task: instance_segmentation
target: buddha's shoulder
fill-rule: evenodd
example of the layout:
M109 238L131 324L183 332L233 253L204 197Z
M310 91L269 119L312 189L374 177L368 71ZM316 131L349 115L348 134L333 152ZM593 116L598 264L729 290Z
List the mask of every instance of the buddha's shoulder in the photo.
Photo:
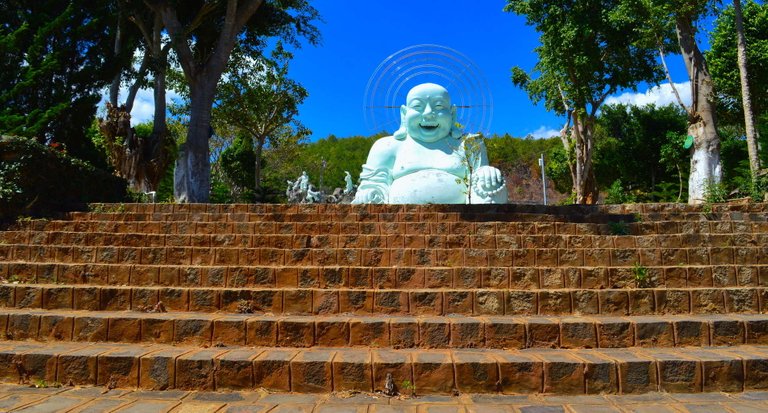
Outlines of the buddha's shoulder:
M397 139L393 136L385 136L375 141L372 147L371 151L389 151L397 149L401 145L403 141Z

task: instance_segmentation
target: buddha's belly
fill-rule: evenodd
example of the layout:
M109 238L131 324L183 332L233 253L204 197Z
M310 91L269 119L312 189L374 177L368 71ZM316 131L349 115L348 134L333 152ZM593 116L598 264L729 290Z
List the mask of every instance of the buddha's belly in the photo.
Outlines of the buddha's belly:
M389 204L463 204L466 200L466 188L464 184L456 182L457 176L440 170L432 169L427 169L406 175L394 180L390 187L389 194Z

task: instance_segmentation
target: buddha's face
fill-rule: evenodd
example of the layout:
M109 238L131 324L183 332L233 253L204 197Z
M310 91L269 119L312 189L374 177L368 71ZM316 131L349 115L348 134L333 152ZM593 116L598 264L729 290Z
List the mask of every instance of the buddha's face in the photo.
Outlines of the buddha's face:
M453 121L453 110L448 92L441 86L429 83L416 86L410 90L407 96L406 103L400 110L409 136L416 140L426 142L435 142L449 135Z

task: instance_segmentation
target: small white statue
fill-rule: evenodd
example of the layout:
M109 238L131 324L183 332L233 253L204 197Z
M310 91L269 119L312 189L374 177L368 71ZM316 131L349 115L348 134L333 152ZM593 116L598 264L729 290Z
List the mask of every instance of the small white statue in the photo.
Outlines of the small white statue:
M353 181L351 175L348 171L345 171L345 176L344 178L346 186L344 192L342 193L346 195L350 193L354 190L354 186Z

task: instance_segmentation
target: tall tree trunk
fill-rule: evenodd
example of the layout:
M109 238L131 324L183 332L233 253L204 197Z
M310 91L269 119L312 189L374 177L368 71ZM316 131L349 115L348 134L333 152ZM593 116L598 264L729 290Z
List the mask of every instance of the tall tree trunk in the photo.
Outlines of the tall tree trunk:
M263 196L261 185L261 168L263 148L266 138L257 137L255 140L256 145L255 152L255 181L254 194L257 202L262 202L264 197Z
M181 145L175 167L174 176L174 196L179 203L205 203L209 201L210 193L210 170L209 139L212 134L211 127L211 109L214 97L215 87L219 76L200 79L198 82L190 82L190 119L186 142Z
M691 160L689 184L689 204L699 204L704 202L707 186L721 183L722 173L720 155L720 140L716 129L715 106L712 100L714 94L713 83L704 58L695 40L695 30L691 16L684 15L676 17L676 31L681 51L689 76L692 92L692 103L688 121L688 134L694 137Z
M746 42L743 24L743 17L740 0L734 0L734 9L737 40L738 65L740 74L742 99L745 121L745 128L750 166L753 182L761 168L758 147L759 136L755 124L755 117L752 108L751 95L749 87L746 50Z
M595 204L598 199L598 191L592 165L593 140L592 129L585 119L578 115L578 111L573 111L573 123L574 127L572 132L575 136L575 144L574 148L575 158L575 171L572 173L574 189L577 204Z
M115 56L119 56L122 50L124 18L122 12L119 12L116 30L115 40L113 52ZM111 83L109 93L109 101L113 106L117 107L118 105L119 90L121 83L121 72L118 72Z

